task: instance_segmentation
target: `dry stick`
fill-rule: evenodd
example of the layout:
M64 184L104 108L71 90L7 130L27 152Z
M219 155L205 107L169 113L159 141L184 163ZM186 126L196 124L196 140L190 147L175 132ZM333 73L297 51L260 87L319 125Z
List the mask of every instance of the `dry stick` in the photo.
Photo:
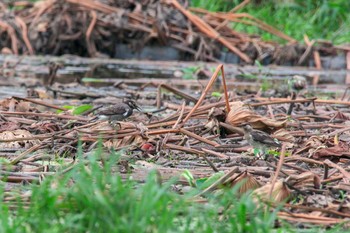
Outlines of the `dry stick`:
M346 57L347 71L349 71L350 69L350 51L347 51L346 53ZM350 83L350 76L349 72L347 72L345 82L346 85L349 85ZM345 97L344 95L343 99Z
M41 6L35 15L35 16L31 22L30 26L29 26L30 28L37 23L37 21L41 15L45 13L51 6L52 8L52 6L54 2L53 0L48 0L50 1L46 1L42 2Z
M278 163L276 171L274 176L272 180L272 184L270 189L268 197L272 198L272 193L276 182L279 174L281 170L284 160L286 149L286 144L284 143L283 142L281 152L280 159Z
M275 120L275 116L273 112L273 110L271 106L271 105L266 106L268 107L268 111L270 116L273 120Z
M19 100L27 101L30 102L40 105L51 108L60 110L64 111L68 111L69 110L61 107L60 107L50 104L40 101L28 98L25 98L16 96L12 96L12 98Z
M54 133L48 133L50 134L38 135L30 137L17 138L7 139L0 139L0 143L13 142L21 141L34 140L41 140L46 139L51 137L56 134Z
M336 181L343 179L343 175L339 175L339 176L332 177L321 181L321 184L325 184Z
M224 128L232 132L237 133L241 135L244 135L244 131L241 128L233 126L229 124L223 122L219 122L219 125Z
M293 99L295 100L290 99L278 100L273 100L265 102L249 104L250 106L254 107L266 105L276 104L293 103L300 103L311 102L316 101L316 98L312 98L310 99ZM255 98L258 99L260 98Z
M326 164L324 164L324 173L323 180L324 180L328 179L329 171L329 166Z
M327 135L329 137L334 136L338 134L342 133L346 131L349 131L350 130L350 126L346 127L342 129L336 130L332 132Z
M252 62L251 61L249 57L234 46L228 41L224 38L214 29L200 18L196 15L193 14L189 11L179 4L177 0L169 0L170 4L171 3L195 25L196 25L199 30L207 36L219 41L219 42L225 46L230 50L237 55L243 60L248 63Z
M212 135L205 137L205 139L211 140L216 138L220 135ZM197 140L189 143L191 144L189 145L193 146L198 144L202 142L199 141Z
M313 53L314 57L314 61L315 63L316 69L320 70L322 69L322 65L320 55L318 51L316 49ZM304 36L304 40L307 46L312 46L312 42L311 42L306 34ZM313 85L317 85L319 80L319 75L315 75L314 78Z
M338 216L350 218L350 214L349 213L345 213L334 210L322 208L312 207L300 205L295 205L286 203L285 205L284 203L284 207L298 209L312 211L316 211L325 213L334 215L338 215Z
M287 115L291 115L292 112L295 104L294 102L291 102L288 109L287 114ZM294 91L293 90L291 97L293 98L290 100L295 100L297 97L297 93Z
M83 0L85 1L77 0L65 0L68 2L76 4L92 9L100 11L106 13L120 13L122 10L119 8L114 7L107 5L104 4L99 2L94 2L90 0Z
M189 153L195 154L205 159L206 161L212 169L216 172L218 172L219 171L213 163L206 157L204 152L196 149L190 148L185 147L172 144L165 144L164 147L170 149L182 151Z
M344 222L345 222L345 220L327 217L317 217L309 215L303 214L292 213L278 212L278 217L283 219L300 223L300 222L318 224L325 225L334 224L338 224Z
M15 20L20 26L22 30L22 37L25 44L27 48L30 55L34 55L34 51L31 45L30 41L28 37L28 29L26 24L21 17L15 16Z
M349 183L350 177L350 173L345 170L345 169L338 165L332 162L328 159L323 162L323 163L329 166L330 167L336 168L340 173L342 173L344 180L345 183Z
M190 8L191 11L208 15L218 19L227 20L234 22L241 23L258 27L276 36L286 40L292 43L298 42L297 41L284 33L256 18L246 13L224 13L210 12L204 9L196 8ZM239 18L247 18L252 21L237 19Z
M147 125L145 126L150 129L155 128L170 126L172 126L178 121L176 120L171 120L174 118L168 118L170 119L166 119L166 121L163 121L163 120L160 122L152 122L151 124Z
M92 57L96 55L96 48L94 43L91 43L91 42L90 38L93 30L96 24L97 20L97 15L95 11L91 11L91 16L92 18L88 28L86 32L86 41L89 53Z
M0 114L5 115L15 115L30 116L47 117L51 117L63 119L75 120L84 121L88 121L91 119L81 117L66 115L50 114L42 113L24 112L12 112L0 111Z
M225 106L225 102L223 101L218 101L220 102L211 103L198 107L196 114L200 114L197 112L202 112L202 114L207 114L207 111L212 108L215 107L220 107ZM175 114L173 116L168 118L165 120L161 120L157 122L151 123L154 124L155 124L170 120L176 119L178 116L179 115ZM188 115L190 111L185 110L184 115ZM210 81L209 79L209 81L208 84ZM176 108L178 108L177 106Z
M310 43L311 44L308 44L306 49L302 56L300 58L297 64L297 65L301 65L309 55L315 42L313 39Z
M299 103L307 102L311 102L313 101L316 104L334 104L345 105L350 106L350 101L332 100L324 100L313 98L311 99L298 99L294 100L297 102L300 101ZM274 102L270 104L274 104L275 102L276 101L280 101L279 103L290 103L291 101L290 99L284 98L273 98L257 97L256 100L264 101L265 100L273 101ZM263 103L257 103L255 104L251 104L251 106L259 106ZM313 100L311 101L309 100ZM279 102L276 102L277 103Z
M156 101L156 105L157 109L160 109L162 105L161 90L161 86L159 85L157 90Z
M123 138L129 136L141 135L140 134L139 130L134 132L122 134L112 135L106 135L108 136L103 135L102 139L116 139ZM156 135L170 133L178 133L181 131L178 129L158 129L160 130L156 130L147 132L148 135ZM93 136L85 137L87 136L82 136L81 139L83 141L91 141L93 142L102 137L100 136Z
M30 153L33 152L38 149L46 145L38 144L36 145L35 145L23 152L12 160L10 163L10 164L14 165L16 164L26 156Z
M8 182L20 183L24 181L26 181L30 183L39 181L40 180L36 177L29 177L13 176L0 176L0 180Z
M188 136L205 143L211 145L215 147L221 145L214 141L211 141L196 134L182 128L181 127L180 132Z
M74 130L72 129L65 129L67 130L63 130L51 133L44 134L32 136L33 137L24 137L8 139L0 139L0 143L9 142L23 141L32 140L41 140L53 137L54 136L62 138L62 136L55 136L64 133L66 135L70 132ZM78 126L77 128L79 128ZM66 136L65 138L67 138Z
M199 197L208 193L214 190L221 184L225 183L226 180L232 177L235 173L239 172L239 168L238 167L234 167L227 173L211 185L200 193L195 196L194 197L194 198Z
M181 107L180 114L177 120L173 126L172 128L174 129L177 128L178 124L180 123L183 116L184 111L185 107L185 103L184 101ZM169 133L167 134L166 134L162 142L163 145L166 144L170 135Z
M298 156L293 155L285 159L285 162L289 162L299 160L303 162L314 164L323 165L325 164L323 162L308 158L306 158Z
M229 101L228 92L226 82L224 68L224 67L222 64L221 71L223 84L225 97L226 111L228 113L230 112L230 108Z
M183 121L182 124L183 125L185 124L197 109L203 101L205 98L207 93L211 87L218 76L218 74L221 69L221 67L224 65L220 64L216 69L205 89L200 97L198 101L186 117Z
M251 1L249 0L245 0L239 4L229 11L230 13L234 13L236 12L245 6ZM230 20L226 19L216 27L215 28L216 31L219 31L222 27L226 26L229 21Z
M180 96L185 99L189 101L195 102L199 101L196 98L191 96L186 93L183 92L176 88L170 86L166 84L163 83L158 86L157 101L157 108L160 108L161 104L161 90L162 88L167 90L175 94Z
M202 152L203 151L207 153L218 157L223 159L228 160L230 157L222 153L214 151L204 148L202 148Z
M7 31L7 32L11 39L11 46L12 50L15 55L18 55L18 48L17 43L18 45L18 39L17 39L15 30L10 25L5 22L0 20L0 28L5 29L3 30Z

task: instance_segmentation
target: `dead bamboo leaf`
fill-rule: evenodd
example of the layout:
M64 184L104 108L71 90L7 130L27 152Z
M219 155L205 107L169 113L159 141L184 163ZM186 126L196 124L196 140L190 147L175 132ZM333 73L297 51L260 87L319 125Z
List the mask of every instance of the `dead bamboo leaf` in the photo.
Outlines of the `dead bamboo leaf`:
M5 131L1 133L0 134L0 138L3 140L9 140L8 142L4 142L0 143L0 149L9 149L7 148L16 149L26 149L31 147L40 143L40 141L35 139L31 140L31 139L26 140L16 141L16 139L27 138L35 137L28 131L26 130L16 129L18 130L10 131Z
M350 157L350 147L348 143L340 142L338 143L340 144L335 145L332 147L325 148L321 148L313 153L313 158L330 157L338 157L343 156Z
M255 177L246 171L244 172L243 172L233 179L231 179L231 178L226 181L225 180L225 184L229 184L232 188L233 187L236 185L240 185L239 190L238 188L238 193L241 195L251 190L256 190L256 189L261 187L260 183L255 179Z
M254 198L257 202L259 198L260 199L264 201L270 201L274 203L280 203L290 198L291 194L291 192L287 186L283 181L284 180L280 180L275 183L275 184L271 193L271 196L269 195L272 184L270 183L267 184L253 191L252 195Z
M226 118L226 123L228 123L233 126L239 126L239 125L248 123L253 126L252 127L256 129L260 129L268 127L280 128L285 126L287 120L283 121L276 121L259 115L254 112L247 107L243 106L243 107L236 108L232 108L230 112L228 114Z
M104 146L108 148L112 148L116 150L127 147L131 150L133 149L140 148L146 141L147 140L140 135L133 135L131 136L127 136L121 139L111 139L103 143Z
M321 185L321 181L319 176L316 174L310 171L311 172L304 172L300 174L296 175L290 175L289 179L289 183L295 187L299 189L304 188L310 187L318 189Z

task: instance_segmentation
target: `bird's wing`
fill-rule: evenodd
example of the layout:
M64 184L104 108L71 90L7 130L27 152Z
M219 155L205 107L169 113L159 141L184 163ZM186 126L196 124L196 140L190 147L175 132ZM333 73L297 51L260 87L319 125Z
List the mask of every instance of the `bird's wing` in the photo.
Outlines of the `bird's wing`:
M112 106L101 109L98 113L100 115L107 115L105 116L114 115L120 115L124 114L127 110L127 106L121 105L117 105L119 106Z
M278 147L282 146L274 140L270 135L262 131L259 131L255 130L251 132L251 134L254 140L261 143L272 146Z

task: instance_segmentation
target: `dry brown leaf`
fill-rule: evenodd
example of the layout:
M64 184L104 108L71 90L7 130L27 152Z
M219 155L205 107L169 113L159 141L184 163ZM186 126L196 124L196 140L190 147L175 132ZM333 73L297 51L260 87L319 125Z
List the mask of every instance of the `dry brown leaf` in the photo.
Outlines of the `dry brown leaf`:
M333 201L332 197L326 195L320 194L315 194L307 196L305 200L305 204L315 206L313 207L323 208L328 207L329 203L331 203Z
M230 109L237 109L242 107L245 106L245 103L241 101L236 101L228 103L230 104Z
M314 173L312 172L306 172L296 175L290 175L289 182L290 183L295 187L301 189L301 188L312 187L317 189L320 188L321 184L320 177Z
M262 129L268 127L280 128L284 127L287 121L287 120L279 122L259 115L257 114L253 111L244 106L242 107L236 108L232 108L231 110L228 114L226 118L226 123L228 123L234 126L237 126L244 123L249 123L253 128L258 129Z
M250 174L246 171L240 174L232 180L230 179L226 182L224 183L229 183L231 187L234 187L236 185L241 185L238 190L239 195L240 194L243 194L249 191L250 190L254 190L262 186L260 184L255 178L255 177Z
M291 144L295 142L295 138L290 132L283 128L281 129L280 129L275 132L271 135L273 138L277 138L278 140L291 143Z
M317 148L325 145L324 142L325 142L325 138L321 136L311 136L306 143L306 146L308 146L312 148Z
M121 139L112 139L107 141L103 143L104 146L108 148L112 148L116 150L125 147L130 147L127 149L131 149L140 148L146 141L147 140L140 135L131 135L133 136L128 136Z
M16 149L26 149L31 147L40 143L40 141L38 140L24 140L22 141L16 141L6 142L0 143L0 149L9 149L7 148ZM0 138L3 140L13 140L17 138L30 138L34 136L29 132L30 131L17 129L18 130L10 131L5 131L1 133L0 134Z
M16 122L1 122L0 125L0 132L8 131L12 131L20 128L20 125Z
M17 104L16 109L16 111L21 112L28 112L30 109L30 102L25 101L21 101Z
M328 157L332 157L337 156L335 157L345 156L350 157L350 146L347 144L349 143L340 142L339 144L332 147L326 148L322 148L313 153L312 157L315 158Z
M7 110L6 111L9 109L10 103L13 99L11 98L7 98L0 101L1 110L3 111Z
M3 55L12 55L13 53L13 52L10 48L6 47L5 47L3 48L2 48L0 53Z
M333 122L335 119L344 121L349 120L349 117L343 113L339 111L337 111L332 118Z
M275 203L279 203L284 201L288 199L290 197L291 193L289 189L285 183L284 184L283 180L280 180L275 183L271 195L271 197L269 196L272 184L270 183L266 184L263 186L253 191L252 194L254 198L255 201L259 201L259 199L265 201L271 201Z
M36 131L38 133L44 134L45 133L50 133L55 132L61 130L61 129L60 125L57 124L50 121L43 121L41 122L37 122L31 125L29 128Z

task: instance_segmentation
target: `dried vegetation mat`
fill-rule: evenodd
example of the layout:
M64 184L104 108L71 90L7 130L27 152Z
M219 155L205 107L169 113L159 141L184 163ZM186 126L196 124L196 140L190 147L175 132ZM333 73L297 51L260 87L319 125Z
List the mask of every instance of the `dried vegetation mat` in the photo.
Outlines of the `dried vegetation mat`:
M198 92L163 83L147 82L140 85L117 83L109 89L120 96L95 96L86 94L77 97L77 93L52 91L49 87L44 98L39 98L38 90L32 89L26 98L14 97L0 100L0 131L1 179L5 186L6 201L12 202L11 189L24 187L29 183L40 183L47 177L57 173L64 173L75 167L77 162L88 158L97 149L100 141L105 152L117 151L121 154L116 171L124 178L144 182L149 171L156 169L161 182L178 176L174 190L182 194L195 186L203 190L193 198L198 201L205 201L206 195L222 191L222 187L237 187L240 194L250 192L257 201L276 207L282 205L277 216L292 222L326 225L346 222L350 217L349 183L350 179L349 165L350 157L349 145L350 141L349 101L346 92L341 99L322 100L315 97L306 99L308 89L301 90L299 83L293 85L298 89L293 98L264 98L258 93L235 92L227 89L222 65L219 65L203 90ZM107 122L93 120L95 109L102 103L118 104L121 100L121 96L133 98L143 109L142 113L135 111L133 115L125 120L112 125ZM244 141L241 125L249 123L255 129L266 132L283 143L281 149L269 149L267 159L260 159L253 148ZM221 76L223 90L220 95L212 90L212 86ZM83 156L77 158L77 148L81 148ZM22 198L30 201L30 196L26 191ZM70 104L70 107L63 107L57 102Z
M27 1L15 1L11 4L0 3L0 49L2 54L47 54L51 55L76 54L81 56L98 57L115 56L117 46L125 44L127 48L125 52L138 53L146 46L156 46L173 48L179 53L178 60L224 61L233 63L252 64L256 59L264 64L282 64L309 65L312 60L317 68L321 68L321 61L320 56L335 55L338 50L345 51L350 49L346 46L334 46L327 42L311 40L305 36L305 46L289 36L256 18L246 13L236 13L248 4L249 0L244 1L229 12L209 12L203 9L189 8L188 0L147 0L143 1L105 0L46 0L34 3ZM264 41L258 36L235 31L233 25L238 23L257 27L285 41L285 46L273 41Z

